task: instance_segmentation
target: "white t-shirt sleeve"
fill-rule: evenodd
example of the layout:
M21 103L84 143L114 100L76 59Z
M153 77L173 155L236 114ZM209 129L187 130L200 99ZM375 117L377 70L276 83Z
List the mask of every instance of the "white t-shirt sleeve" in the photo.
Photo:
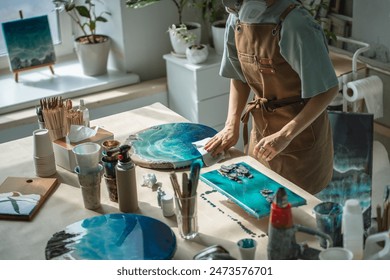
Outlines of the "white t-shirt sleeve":
M337 85L338 82L333 65L329 56L326 39L323 30L307 11L302 8L296 8L287 16L282 25L281 34L280 47L282 55L291 66L298 74L301 79L302 87L302 98L309 98L324 92Z

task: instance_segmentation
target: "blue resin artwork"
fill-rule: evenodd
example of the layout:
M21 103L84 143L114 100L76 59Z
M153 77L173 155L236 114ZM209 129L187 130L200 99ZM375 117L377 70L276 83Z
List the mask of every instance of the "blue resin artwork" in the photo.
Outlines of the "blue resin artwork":
M48 242L45 251L46 259L55 259L70 260L74 259L93 260L167 260L172 259L176 250L176 238L169 226L153 218L137 214L113 213L85 219L68 226L62 231L55 233Z
M371 223L371 202L373 151L373 115L362 113L349 113L330 111L328 113L332 129L333 142L334 148L334 169L332 179L326 188L317 194L316 197L324 201L336 202L343 205L347 199L359 199L363 212L365 228L369 227Z
M17 71L34 67L54 64L56 59L47 15L13 21L3 23L2 25L4 37L6 43L9 60L11 71Z
M194 160L201 158L201 155L192 143L215 135L217 131L205 125L192 123L171 123L154 126L130 136L127 140L132 147L131 152L131 158L137 165L148 168L163 169L174 168L172 169L188 167Z
M42 196L35 194L28 194L24 195L19 192L11 192L7 193L0 193L0 215L28 215L32 213L35 208L38 204Z
M201 174L200 179L207 184L226 196L251 215L257 218L261 218L270 215L270 203L272 202L273 196L279 188L283 186L244 162L240 162L233 165L226 166L222 165L220 169ZM286 188L289 203L294 207L306 204L306 200L305 199Z

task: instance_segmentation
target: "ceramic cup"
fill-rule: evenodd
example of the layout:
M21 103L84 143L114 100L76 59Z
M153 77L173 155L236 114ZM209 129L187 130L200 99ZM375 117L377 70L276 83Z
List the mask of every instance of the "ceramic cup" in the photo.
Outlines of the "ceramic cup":
M353 253L349 250L345 248L339 247L332 247L320 252L319 257L320 260L352 260L353 258Z
M101 178L103 167L102 165L98 164L98 168L95 172L91 172L86 174L80 174L80 170L78 165L75 169L75 172L78 176L80 186L84 204L84 207L87 209L93 210L101 207Z
M255 259L255 255L257 246L257 241L251 238L245 238L238 241L237 244L241 257L242 260L251 260Z
M87 142L85 143L79 144L75 146L72 150L74 153L76 157L76 161L79 168L80 175L81 174L85 174L97 172L95 171L99 169L99 162L101 158L101 147L99 144L91 142Z
M328 234L332 238L334 247L342 246L342 235L341 231L343 207L339 204L334 202L322 202L315 206L313 210L316 216L316 220L317 228L324 233ZM320 238L320 244L322 248L327 248L327 242L324 238Z

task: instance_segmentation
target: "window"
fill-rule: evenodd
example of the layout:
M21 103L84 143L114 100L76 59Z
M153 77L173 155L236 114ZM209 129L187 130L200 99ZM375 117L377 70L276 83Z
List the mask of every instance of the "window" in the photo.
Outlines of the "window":
M19 11L22 11L23 17L26 18L44 15L48 15L49 22L52 35L53 42L56 47L56 56L72 52L72 44L62 44L62 42L71 42L72 40L68 38L71 37L71 25L68 19L62 15L58 14L52 1L53 0L0 0L0 23L20 19ZM6 48L1 27L0 30L0 68L8 68L8 62L6 54Z

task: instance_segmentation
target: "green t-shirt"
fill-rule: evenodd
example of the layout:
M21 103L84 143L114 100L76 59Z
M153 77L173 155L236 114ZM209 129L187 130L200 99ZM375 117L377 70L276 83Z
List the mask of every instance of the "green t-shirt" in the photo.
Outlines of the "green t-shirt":
M339 84L328 52L326 37L322 29L309 12L300 5L290 12L282 24L281 33L281 38L279 43L281 54L284 58L298 74L301 80L302 88L302 98L309 98L326 91ZM227 21L225 35L225 47L221 64L220 75L227 78L236 79L246 82L239 63L234 37L234 27L238 16L241 22L252 23L278 23L280 14L291 4L298 2L293 0L276 0L274 4L266 8L263 0L246 0L242 5L238 15L231 13Z

